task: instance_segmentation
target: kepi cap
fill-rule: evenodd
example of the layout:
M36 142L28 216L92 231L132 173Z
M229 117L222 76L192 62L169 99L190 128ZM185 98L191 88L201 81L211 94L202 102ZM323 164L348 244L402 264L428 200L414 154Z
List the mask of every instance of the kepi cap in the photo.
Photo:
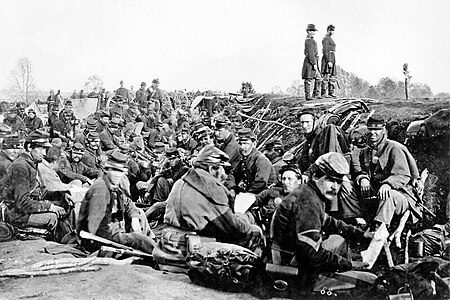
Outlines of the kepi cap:
M194 167L207 167L213 165L219 165L224 167L228 167L232 165L229 162L229 156L224 152L212 145L207 145L199 152L197 157L194 159L193 163Z
M322 155L315 161L315 164L326 176L334 178L339 180L346 181L349 179L345 176L349 174L350 168L348 162L342 154L335 152L329 152Z

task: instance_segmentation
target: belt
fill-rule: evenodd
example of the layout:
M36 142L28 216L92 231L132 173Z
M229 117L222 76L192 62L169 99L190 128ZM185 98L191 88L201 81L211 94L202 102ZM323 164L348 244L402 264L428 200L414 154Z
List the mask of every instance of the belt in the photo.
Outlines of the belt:
M333 50L329 50L330 53L335 53L335 51Z

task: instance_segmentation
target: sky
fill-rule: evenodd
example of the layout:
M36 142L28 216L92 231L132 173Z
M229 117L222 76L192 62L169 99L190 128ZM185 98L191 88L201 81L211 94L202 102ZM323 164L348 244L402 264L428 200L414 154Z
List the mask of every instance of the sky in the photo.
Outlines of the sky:
M374 1L352 0L323 0L309 1L287 0L181 0L149 1L121 0L57 1L44 0L34 1L4 0L0 12L0 32L3 42L0 58L0 89L10 86L10 74L19 57L27 57L32 63L32 73L37 88L41 90L60 89L66 93L83 88L89 76L95 74L101 76L108 91L119 87L119 81L124 80L126 88L132 85L137 89L143 80L149 85L153 78L160 78L160 88L170 91L175 89L237 91L243 81L251 81L257 92L271 92L277 85L284 91L296 80L301 79L306 24L315 24L318 31L315 38L321 55L321 41L329 24L334 24L336 28L333 38L337 44L336 55L337 64L374 85L383 77L389 77L403 81L402 66L407 61L413 81L429 84L433 93L450 92L450 80L448 74L450 67L450 36L447 32L450 1L378 0Z

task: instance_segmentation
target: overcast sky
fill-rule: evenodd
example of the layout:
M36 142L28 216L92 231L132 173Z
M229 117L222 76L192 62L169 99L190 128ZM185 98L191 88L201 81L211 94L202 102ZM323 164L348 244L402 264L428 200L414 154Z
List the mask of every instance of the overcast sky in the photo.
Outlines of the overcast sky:
M2 1L0 34L3 42L0 60L0 89L9 86L9 75L19 57L28 57L32 63L35 82L40 90L59 89L66 92L82 88L90 75L97 74L103 79L108 90L116 89L123 78L127 87L133 84L136 90L142 81L150 83L153 78L159 78L163 89L212 90L237 91L242 81L252 81L256 92L270 92L274 86L280 86L285 91L293 81L301 78L306 24L313 23L318 29L316 36L321 54L321 41L329 24L336 25L334 39L337 45L336 58L339 65L374 84L381 78L386 76L403 81L402 64L408 62L413 82L427 83L434 93L450 91L450 37L448 33L450 10L450 1L377 0L373 1L351 0L334 1L262 0L249 1L239 0L216 1L212 0L146 1L101 0L77 1L13 1Z

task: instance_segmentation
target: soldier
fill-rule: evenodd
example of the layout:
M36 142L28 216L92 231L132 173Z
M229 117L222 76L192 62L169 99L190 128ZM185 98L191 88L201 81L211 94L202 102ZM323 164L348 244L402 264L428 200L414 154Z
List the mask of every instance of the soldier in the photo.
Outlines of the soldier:
M307 37L305 41L305 48L304 52L305 56L302 69L302 79L304 79L305 100L313 100L313 97L311 95L311 87L314 80L313 94L314 98L320 99L320 88L321 78L320 73L318 67L318 50L316 41L314 39L315 32L317 31L314 24L308 24L306 31L307 33Z
M159 79L154 79L152 80L152 84L147 90L147 101L149 109L154 111L158 113L160 110L162 102L162 93L159 87L160 82Z
M77 134L74 140L75 143L80 143L84 146L86 147L87 146L86 142L87 136L90 132L96 132L98 123L95 119L91 118L89 119L88 119L86 123L86 127L84 131Z
M163 128L162 130L163 124L161 121L159 121L156 128L150 130L148 138L148 145L150 149L154 149L156 141L157 142L161 142L165 143L167 142L167 138L164 135Z
M32 109L30 108L27 113L27 115L24 120L25 125L27 129L28 134L29 133L35 130L39 129L43 127L43 123L41 119L40 118L36 116L36 112Z
M186 236L186 231L193 231L202 236L214 237L220 242L234 243L248 248L253 251L257 249L263 236L260 228L255 225L251 225L234 213L230 205L232 201L232 196L222 183L226 176L224 167L229 167L228 156L222 151L209 144L201 150L194 163L194 168L189 169L188 173L175 183L168 199L164 221L169 226L165 229L170 233L174 231Z
M26 132L26 128L24 123L22 119L18 116L18 110L16 107L12 107L14 108L11 108L7 117L6 119L5 117L4 123L11 128L11 132L14 133L18 133L19 135L24 132Z
M148 106L147 101L146 83L144 82L142 82L140 87L141 88L136 91L136 96L135 101L139 106L143 105L146 107Z
M47 124L48 122L48 126L52 127L55 122L59 119L58 112L59 114L59 107L57 106L52 106L51 109L48 119Z
M331 36L334 34L335 26L331 24L327 28L327 33L324 37L322 41L322 51L323 53L321 65L321 69L323 77L321 93L322 97L332 98L336 98L335 91L337 82L336 75L336 62L335 57L336 45L334 41ZM326 93L328 89L328 94Z
M63 231L55 231L58 223L58 219L64 217L66 213L65 209L60 206L44 200L51 200L55 198L55 193L49 192L39 185L38 179L37 164L41 162L47 150L51 146L48 140L48 135L41 131L37 130L28 135L24 146L25 150L10 166L5 177L4 199L7 207L5 216L6 221L16 226L27 226L47 229L54 234L56 240L60 241L64 235L69 232Z
M66 183L70 183L74 180L80 180L83 184L85 183L92 184L93 180L101 176L103 172L96 168L89 167L85 165L82 161L85 152L85 148L83 144L76 142L71 149L68 161L63 164L58 172L62 182Z
M392 219L394 215L402 215L406 213L411 214L411 218L414 224L422 217L422 208L417 202L418 200L415 191L417 187L419 175L418 169L415 160L405 146L395 141L388 139L384 119L378 115L374 115L367 120L367 128L369 132L368 147L364 148L359 155L359 159L361 171L357 173L356 182L359 187L363 197L371 200L371 196L377 199L377 205L374 223L374 228L383 223L390 227ZM396 237L400 240L402 228L395 231Z
M214 129L216 141L216 147L225 152L229 157L229 161L233 169L236 167L241 158L241 155L239 149L239 145L236 140L235 135L231 131L231 121L224 116L220 116L215 119Z
M98 115L98 122L96 131L100 134L107 126L111 118L110 114L105 111L101 111Z
M127 171L127 157L116 150L110 156L105 166L106 170L105 174L93 183L86 194L81 206L77 229L78 234L83 230L102 237L147 253L152 253L155 242L149 237L145 235L144 223L140 222L140 213L131 200L127 195L127 191L122 188L121 183ZM100 245L94 242L82 239L81 241L83 246L90 251L94 251L99 249Z
M8 168L12 163L19 155L22 150L22 146L19 139L18 135L9 135L4 138L2 142L2 149L0 152L0 180L5 176Z
M269 160L262 153L256 149L256 135L248 128L243 128L238 133L238 141L242 157L236 168L233 169L225 184L228 188L236 194L240 192L245 192L257 194L276 183L276 175L273 167Z
M373 233L365 232L358 228L347 224L328 215L325 211L325 203L336 198L342 183L349 171L349 166L346 160L340 153L330 152L319 157L313 165L311 179L305 184L301 185L282 200L275 214L271 229L273 241L272 249L274 264L297 266L299 270L298 283L299 290L303 292L311 292L320 273L363 269L369 264L358 261L352 261L346 258L347 247L346 239L364 241L373 237ZM323 231L329 234L327 239L322 241ZM287 253L293 253L295 258L291 255Z
M117 136L115 136L116 131L119 130L119 120L115 118L114 118L102 132L99 136L102 151L106 152L111 151L118 148L120 144L118 140Z
M128 89L124 88L124 83L122 79L120 82L120 87L116 90L115 97L114 97L117 101L117 99L121 99L128 105L131 99L130 94Z
M87 146L86 150L83 155L82 162L87 166L93 168L98 170L96 171L103 171L103 163L105 159L105 156L103 152L100 147L100 140L98 132L90 132L87 137Z
M177 143L177 148L181 148L186 150L189 151L189 154L193 152L197 145L197 142L191 137L189 128L183 127L181 130L181 138Z
M46 102L47 104L47 110L49 115L50 115L52 110L53 106L55 106L55 95L54 90L50 90L49 95ZM59 107L56 103L56 105L58 108L59 111Z
M274 167L276 174L279 174L279 172L282 166L286 164L282 159L284 152L283 146L281 142L277 139L272 139L265 144L265 147L263 153L270 161Z

